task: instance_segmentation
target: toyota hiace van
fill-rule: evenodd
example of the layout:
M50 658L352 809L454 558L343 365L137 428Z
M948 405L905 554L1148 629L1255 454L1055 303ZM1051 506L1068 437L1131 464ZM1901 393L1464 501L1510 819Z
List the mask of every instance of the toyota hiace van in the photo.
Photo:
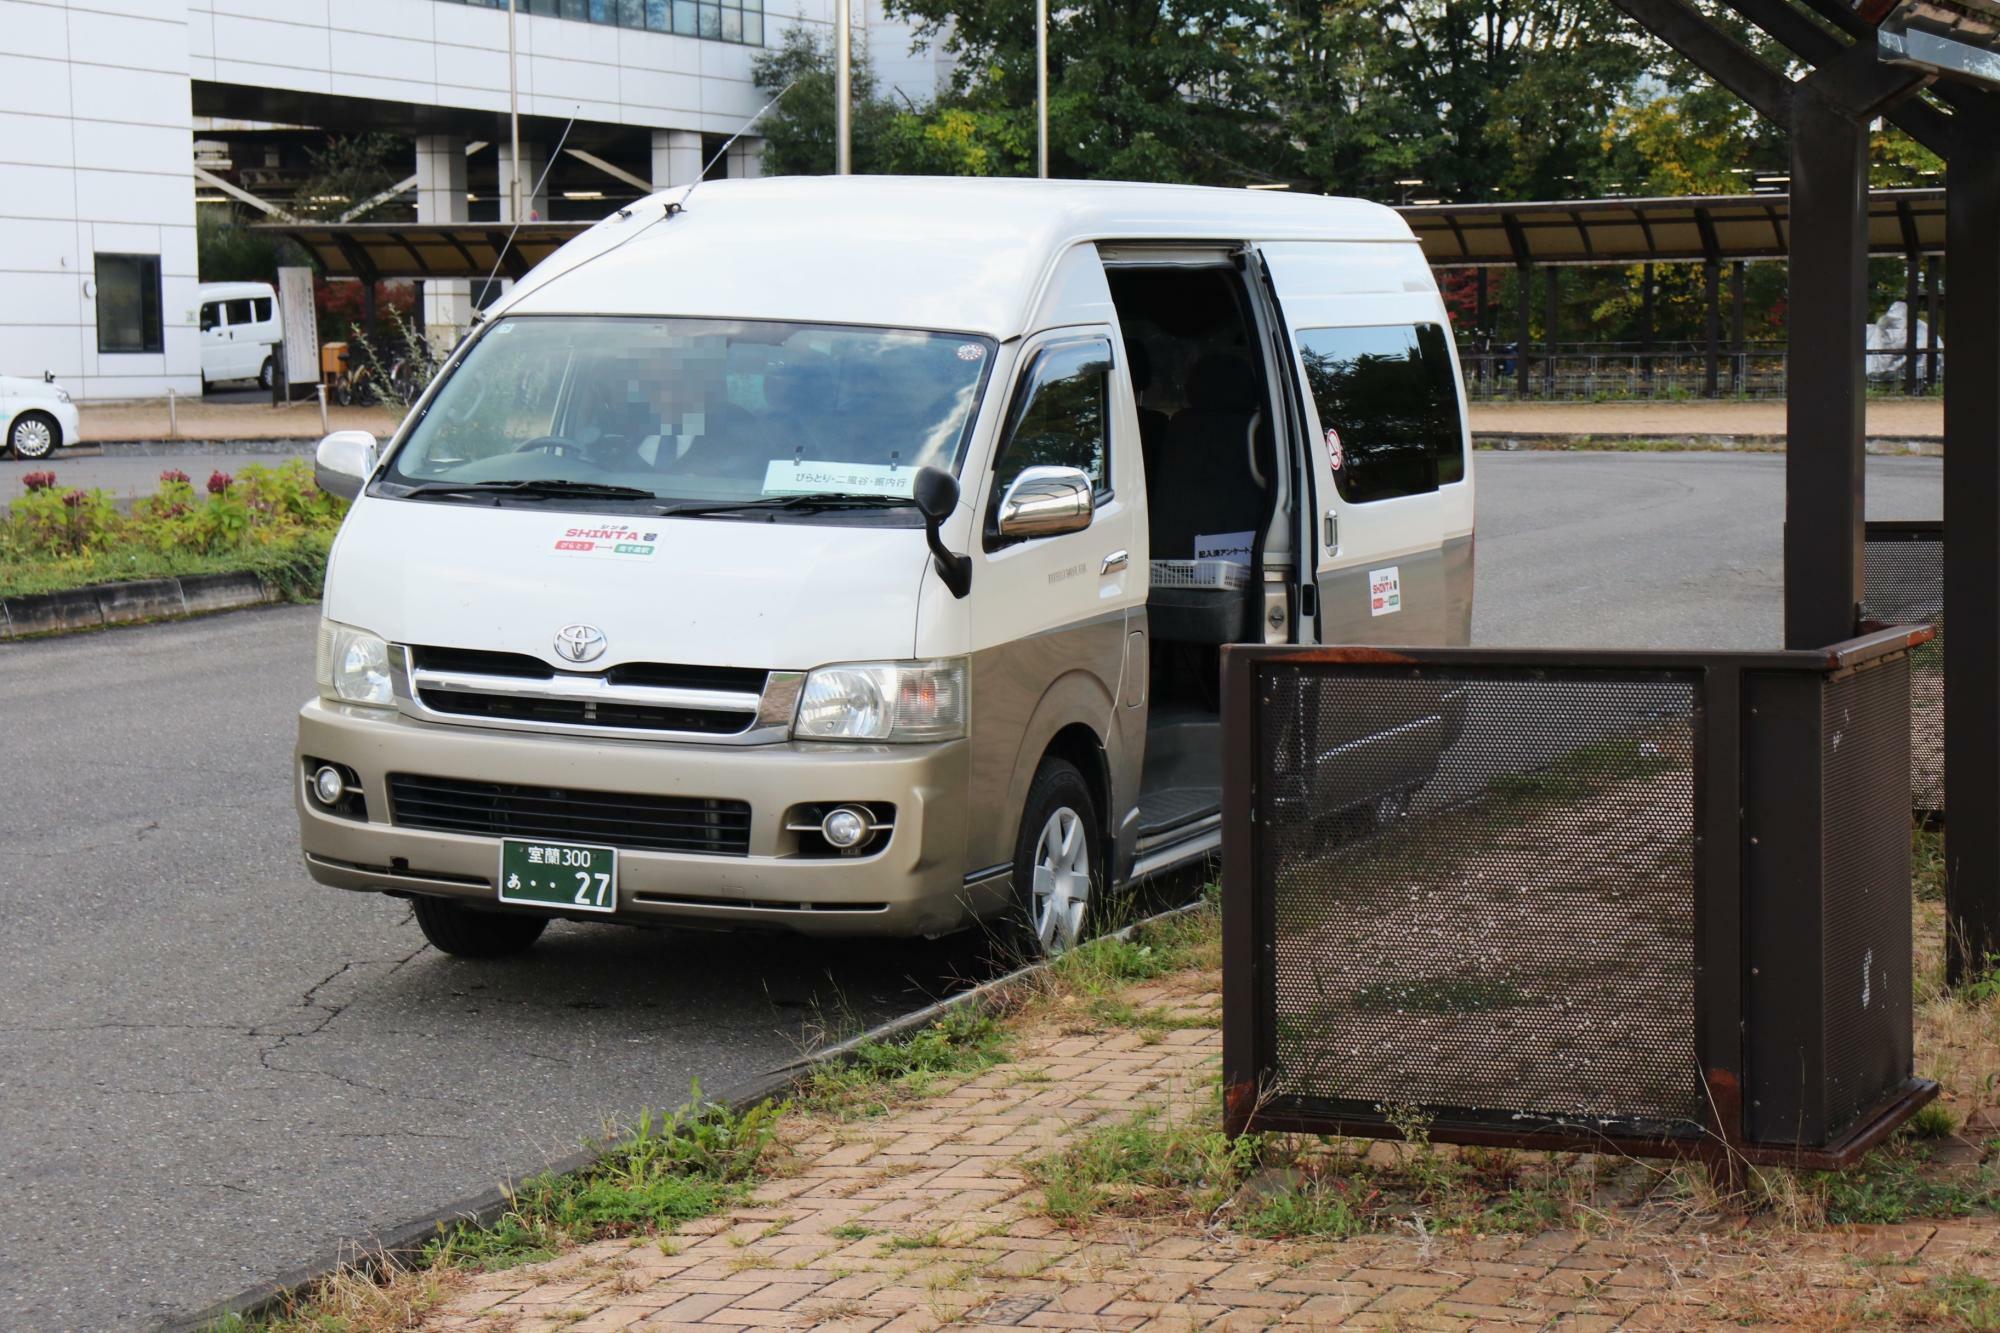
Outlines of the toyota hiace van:
M934 935L988 922L1036 953L1075 943L1111 894L1149 874L1204 859L1219 844L1218 652L1229 643L1463 644L1471 617L1474 500L1463 396L1445 308L1420 248L1394 211L1363 202L1206 188L1073 182L816 178L719 181L654 196L599 223L528 274L465 338L390 441L337 432L318 448L320 483L355 500L330 557L318 654L318 695L302 709L293 777L307 869L321 884L407 896L432 943L468 956L521 951L556 917L847 934ZM1441 710L1383 738L1409 758L1397 789L1354 794L1386 817L1404 808L1453 732Z

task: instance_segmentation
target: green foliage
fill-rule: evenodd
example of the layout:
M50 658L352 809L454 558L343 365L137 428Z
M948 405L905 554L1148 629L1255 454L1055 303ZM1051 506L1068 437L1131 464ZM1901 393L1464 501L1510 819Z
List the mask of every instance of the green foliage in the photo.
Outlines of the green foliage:
M288 239L250 230L248 224L262 217L248 214L233 205L203 205L198 207L196 224L199 280L203 282L258 281L275 283L277 269L282 266L303 266L311 263L303 250Z
M982 1011L962 1008L951 1012L903 1041L864 1043L845 1062L816 1070L798 1101L808 1109L852 1116L876 1116L898 1102L929 1095L940 1080L975 1073L1003 1060L1006 1052L1005 1033L995 1019Z
M278 467L248 466L233 478L217 473L200 492L184 473L166 471L156 493L133 504L129 515L121 513L111 495L100 490L85 492L48 485L19 496L0 520L0 596L54 591L112 581L241 570L260 573L290 596L316 597L330 543L346 510L346 502L319 489L305 460L295 458Z
M289 203L290 211L301 217L369 221L395 201L386 200L348 216L352 211L408 174L409 148L407 141L387 133L372 132L348 136L331 136L323 148L309 151L310 173L297 187Z
M553 1257L567 1243L662 1229L715 1211L743 1196L774 1142L781 1109L767 1101L741 1113L702 1099L697 1081L689 1104L665 1116L643 1109L632 1132L591 1166L569 1175L546 1174L525 1181L512 1196L509 1211L490 1227L460 1225L440 1235L424 1252L423 1265L497 1269Z
M1237 1227L1251 1235L1265 1239L1312 1238L1346 1239L1367 1232L1372 1224L1347 1181L1315 1179L1295 1187L1266 1192L1247 1205L1237 1216Z
M1175 1120L1150 1107L1123 1123L1095 1128L1054 1153L1027 1163L1027 1176L1043 1190L1047 1215L1064 1225L1081 1226L1103 1211L1138 1216L1191 1212L1210 1217L1236 1192L1248 1171L1257 1163L1263 1139L1251 1134L1233 1139L1202 1121Z

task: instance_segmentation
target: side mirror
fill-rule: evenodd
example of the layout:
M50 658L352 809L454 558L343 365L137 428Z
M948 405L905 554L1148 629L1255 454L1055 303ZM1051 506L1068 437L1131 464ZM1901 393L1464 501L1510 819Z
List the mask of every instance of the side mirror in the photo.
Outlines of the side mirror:
M325 436L317 447L315 462L315 480L322 490L351 501L356 498L374 469L377 458L377 441L370 432L356 430L340 430Z
M1007 489L998 507L996 529L999 536L1008 540L1064 534L1085 529L1091 524L1094 510L1093 487L1088 475L1079 469L1065 466L1032 466L1023 470Z
M949 472L934 466L926 466L920 469L913 480L912 498L925 521L926 537L938 575L956 598L963 599L969 592L972 571L970 556L949 551L943 544L940 534L940 526L958 507L961 494L957 478Z

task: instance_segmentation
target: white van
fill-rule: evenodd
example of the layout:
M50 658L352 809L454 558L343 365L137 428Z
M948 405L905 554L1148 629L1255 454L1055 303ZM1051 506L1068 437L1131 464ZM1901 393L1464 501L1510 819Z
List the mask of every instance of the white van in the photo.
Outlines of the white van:
M201 284L198 289L201 354L200 368L204 386L216 382L254 379L261 387L270 388L275 371L277 347L284 334L274 286L259 282Z
M357 498L330 557L317 695L301 712L294 779L307 868L319 883L410 896L427 937L445 951L488 956L526 949L552 917L849 934L935 935L986 921L1034 953L1073 944L1112 893L1146 875L1206 857L1219 843L1218 648L1231 642L1465 643L1473 600L1473 483L1462 390L1446 313L1420 248L1395 212L1364 202L1192 187L957 179L814 178L719 181L653 196L590 229L520 281L458 349L385 449L363 432L328 436L317 455L322 485ZM1403 810L1453 731L1436 715L1388 740L1411 752L1399 789L1355 794L1385 816Z

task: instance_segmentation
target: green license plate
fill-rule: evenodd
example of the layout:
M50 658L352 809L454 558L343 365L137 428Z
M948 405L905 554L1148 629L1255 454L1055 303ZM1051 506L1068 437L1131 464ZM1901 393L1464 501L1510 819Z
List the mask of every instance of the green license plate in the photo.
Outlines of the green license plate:
M498 898L500 902L608 913L617 911L617 852L614 848L545 840L502 839Z

